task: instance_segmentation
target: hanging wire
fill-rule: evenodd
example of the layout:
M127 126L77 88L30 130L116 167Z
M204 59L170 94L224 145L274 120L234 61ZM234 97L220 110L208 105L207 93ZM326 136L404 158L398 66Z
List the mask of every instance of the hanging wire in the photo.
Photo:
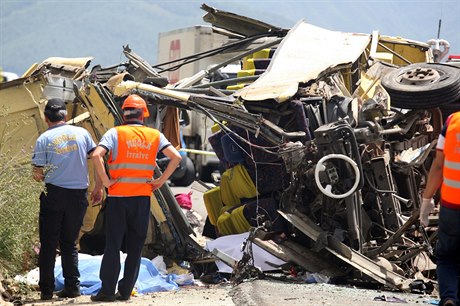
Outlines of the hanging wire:
M259 194L258 189L259 191L258 184L258 170L257 163L254 157L252 148L253 147L249 146L250 154L249 156L254 164L255 173L255 177L256 197L256 223L258 228L260 226L259 222L260 218L259 211ZM246 135L249 142L249 133L246 129ZM238 145L236 141L234 141L234 142Z
M278 155L278 152L274 152L269 150L270 149L281 149L281 145L272 146L270 147L266 146L262 146L256 145L247 140L236 133L230 129L224 124L216 119L212 114L200 105L199 104L195 104L195 106L208 116L214 123L218 124L221 129L222 129L224 133L230 136L230 134L234 136L250 146L250 147L254 147L262 150L267 153L274 155ZM250 156L248 152L241 147L237 142L238 147L242 149L244 153Z

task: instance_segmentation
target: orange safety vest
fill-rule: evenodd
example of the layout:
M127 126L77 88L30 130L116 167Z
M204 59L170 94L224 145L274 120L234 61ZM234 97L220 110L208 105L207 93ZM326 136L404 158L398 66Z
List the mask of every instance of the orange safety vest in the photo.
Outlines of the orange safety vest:
M441 197L444 203L445 204L458 205L460 208L460 112L458 112L453 114L448 124L445 138L444 153L443 181L441 189Z
M117 149L118 153L114 161L111 153L109 157L108 164L110 177L118 181L108 188L108 192L109 196L127 197L132 196L150 196L152 192L152 186L146 182L153 179L154 170L156 165L156 158L160 141L160 133L158 130L143 126L136 126L124 125L116 127L118 140Z

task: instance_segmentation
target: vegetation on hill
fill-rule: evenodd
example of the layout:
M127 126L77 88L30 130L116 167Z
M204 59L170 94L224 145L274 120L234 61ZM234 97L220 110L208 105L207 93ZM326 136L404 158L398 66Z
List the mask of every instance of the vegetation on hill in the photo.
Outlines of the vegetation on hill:
M30 118L15 123L8 126L8 130L0 131L0 163L2 166L0 169L0 208L1 212L0 217L0 273L12 276L22 272L28 271L36 266L36 254L33 249L38 244L38 217L39 205L38 196L43 187L42 185L32 180L31 173L31 148L25 148L19 152L9 152L8 139L14 136L15 132L26 124L33 124L32 119ZM6 110L0 110L0 119L6 115Z

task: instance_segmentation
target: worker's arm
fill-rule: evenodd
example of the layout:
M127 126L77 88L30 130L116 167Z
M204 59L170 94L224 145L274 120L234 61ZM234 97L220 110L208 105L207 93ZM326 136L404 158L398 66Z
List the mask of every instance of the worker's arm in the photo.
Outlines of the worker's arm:
M441 185L443 178L444 155L443 150L437 150L435 158L431 166L428 177L426 186L423 194L423 198L427 199L432 198Z
M103 197L103 184L101 179L96 170L96 168L94 172L95 185L90 197L92 204L96 204L101 202Z
M423 226L429 226L429 214L433 209L435 204L433 198L434 195L439 188L442 182L443 176L444 155L442 150L437 150L435 158L431 166L428 177L426 186L422 197L422 201L419 214L420 221Z
M111 180L108 176L105 170L104 161L103 157L104 157L107 152L107 150L103 147L98 145L91 155L91 159L92 161L98 177L99 177L99 183L97 178L96 180L96 184L99 184L100 188L102 188L102 185L108 188L110 186L114 183L115 183L115 180Z
M35 181L40 182L44 180L44 174L43 167L41 167L33 166L32 172L32 176Z
M151 181L150 183L153 187L153 191L160 188L168 179L173 173L174 172L181 161L182 158L179 153L173 146L169 145L169 146L165 148L162 152L164 155L168 157L170 161L169 162L166 168L160 177L156 179Z

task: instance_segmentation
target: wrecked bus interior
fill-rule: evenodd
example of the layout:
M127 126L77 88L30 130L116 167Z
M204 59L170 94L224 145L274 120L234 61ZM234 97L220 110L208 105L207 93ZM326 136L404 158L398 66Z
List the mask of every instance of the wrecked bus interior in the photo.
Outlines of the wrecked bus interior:
M331 31L300 21L292 29L284 29L249 18L203 5L204 21L209 22L214 30L229 36L229 43L204 53L164 63L150 64L127 46L122 47L126 60L110 67L90 66L94 58L50 58L33 66L20 78L0 85L0 101L10 114L0 124L6 136L11 138L10 151L28 149L46 128L41 116L47 99L58 96L66 101L70 117L68 123L85 127L97 141L110 128L122 123L120 106L125 97L134 92L147 100L151 116L146 123L163 131L174 146L180 147L180 115L183 111L203 113L215 123L214 132L208 139L220 163L220 180L203 194L209 225L215 232L215 237L250 232L246 247L255 244L287 262L311 272L320 272L343 282L368 282L398 290L409 291L415 280L430 281L433 277L434 264L432 250L436 238L437 214L430 215L430 227L424 228L418 220L420 200L434 153L436 141L446 116L460 109L460 68L435 62L429 45L408 39L385 36L378 33L364 34ZM181 210L169 186L164 185L152 198L151 223L145 249L147 254L159 254L198 265L209 257L225 260L225 254L205 250L193 238L194 232ZM103 206L89 207L82 229L81 249L91 254L100 254L102 248L97 237L102 234ZM215 54L227 54L227 60L215 64L193 76L171 84L165 76L167 72ZM251 253L247 247L246 256L233 267L236 280L260 276L260 271L251 266ZM240 63L241 69L235 78L223 77L218 69L233 63ZM8 122L27 121L17 130L7 130Z

